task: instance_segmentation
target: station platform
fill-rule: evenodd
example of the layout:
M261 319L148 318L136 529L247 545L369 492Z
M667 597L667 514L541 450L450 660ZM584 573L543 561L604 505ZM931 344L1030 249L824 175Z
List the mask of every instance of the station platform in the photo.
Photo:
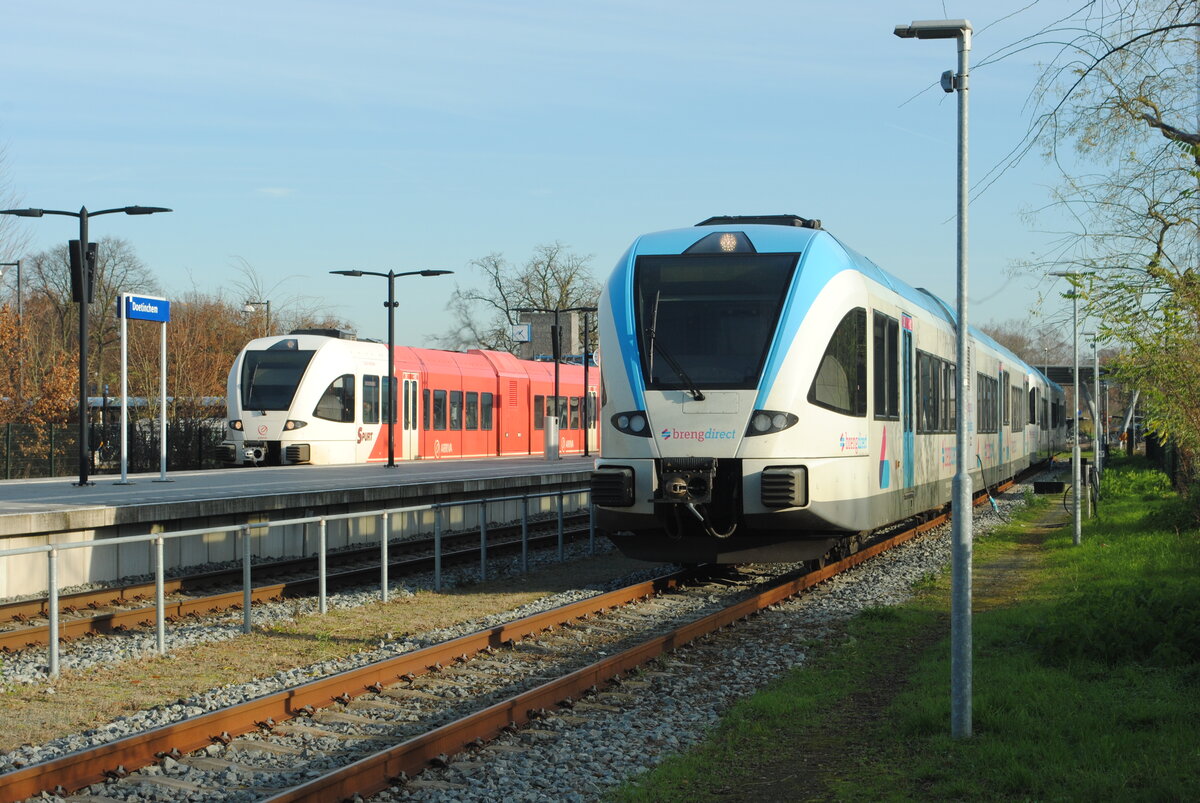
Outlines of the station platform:
M211 528L211 535L180 538L171 563L175 566L197 565L234 558L232 530L238 527L316 516L335 516L406 507L574 489L572 505L587 504L578 490L587 483L594 459L568 456L552 462L539 456L472 460L436 460L399 463L395 468L371 465L253 467L170 473L162 483L158 473L129 475L130 484L119 484L119 475L93 475L94 486L74 486L72 477L0 481L0 550L91 541L100 546L105 539ZM80 566L61 577L64 584L102 581L140 570L146 549L110 548L114 560L96 560L90 550L77 550ZM0 598L25 593L42 585L39 558L0 557ZM287 555L304 548L304 528L279 527L254 550L258 556ZM346 531L347 544L371 535L369 523ZM459 523L470 526L469 513ZM35 580L25 576L32 569Z

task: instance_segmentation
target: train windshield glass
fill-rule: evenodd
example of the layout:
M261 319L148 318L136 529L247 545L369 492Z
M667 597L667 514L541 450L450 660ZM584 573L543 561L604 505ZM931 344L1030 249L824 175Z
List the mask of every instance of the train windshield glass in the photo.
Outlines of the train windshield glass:
M249 410L289 410L296 389L313 355L314 351L288 350L247 351L243 359L241 380L242 408Z
M696 394L699 389L753 389L757 384L798 259L799 254L753 254L739 253L638 257L635 274L638 336L646 388L657 390L685 390Z

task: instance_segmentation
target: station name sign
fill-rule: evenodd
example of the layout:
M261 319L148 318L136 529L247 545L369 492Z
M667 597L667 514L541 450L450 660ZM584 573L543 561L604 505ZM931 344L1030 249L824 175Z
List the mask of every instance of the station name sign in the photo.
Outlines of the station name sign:
M122 294L121 298L123 302L119 311L123 317L133 320L144 320L164 322L170 321L170 302L163 298L139 296L128 294Z

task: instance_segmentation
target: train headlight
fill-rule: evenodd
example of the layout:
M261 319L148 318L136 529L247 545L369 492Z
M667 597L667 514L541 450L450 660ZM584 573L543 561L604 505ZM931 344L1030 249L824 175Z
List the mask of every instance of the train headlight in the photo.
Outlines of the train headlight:
M298 420L287 420L282 428L287 431L298 429L307 426L307 422Z
M612 416L611 421L615 428L622 433L642 437L650 437L650 432L648 422L644 413L640 411L635 411L624 413L619 413Z
M755 410L751 416L746 436L754 436L772 434L784 430L798 423L798 416L786 412L766 410Z
M229 425L230 429L238 431L243 431L243 424L241 420L237 419L229 420Z

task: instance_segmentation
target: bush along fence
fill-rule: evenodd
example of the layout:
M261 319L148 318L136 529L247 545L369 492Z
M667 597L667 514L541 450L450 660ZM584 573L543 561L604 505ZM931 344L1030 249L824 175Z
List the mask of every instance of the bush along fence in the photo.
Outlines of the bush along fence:
M69 476L78 473L78 427L77 423L63 422L42 428L16 423L4 423L0 445L0 463L3 479L12 479ZM225 434L225 419L178 418L168 420L167 467L171 471L219 468L221 464L216 451ZM127 438L128 470L132 473L154 472L160 469L159 421L142 419L129 422ZM120 474L120 423L92 425L89 431L89 442L92 474Z

